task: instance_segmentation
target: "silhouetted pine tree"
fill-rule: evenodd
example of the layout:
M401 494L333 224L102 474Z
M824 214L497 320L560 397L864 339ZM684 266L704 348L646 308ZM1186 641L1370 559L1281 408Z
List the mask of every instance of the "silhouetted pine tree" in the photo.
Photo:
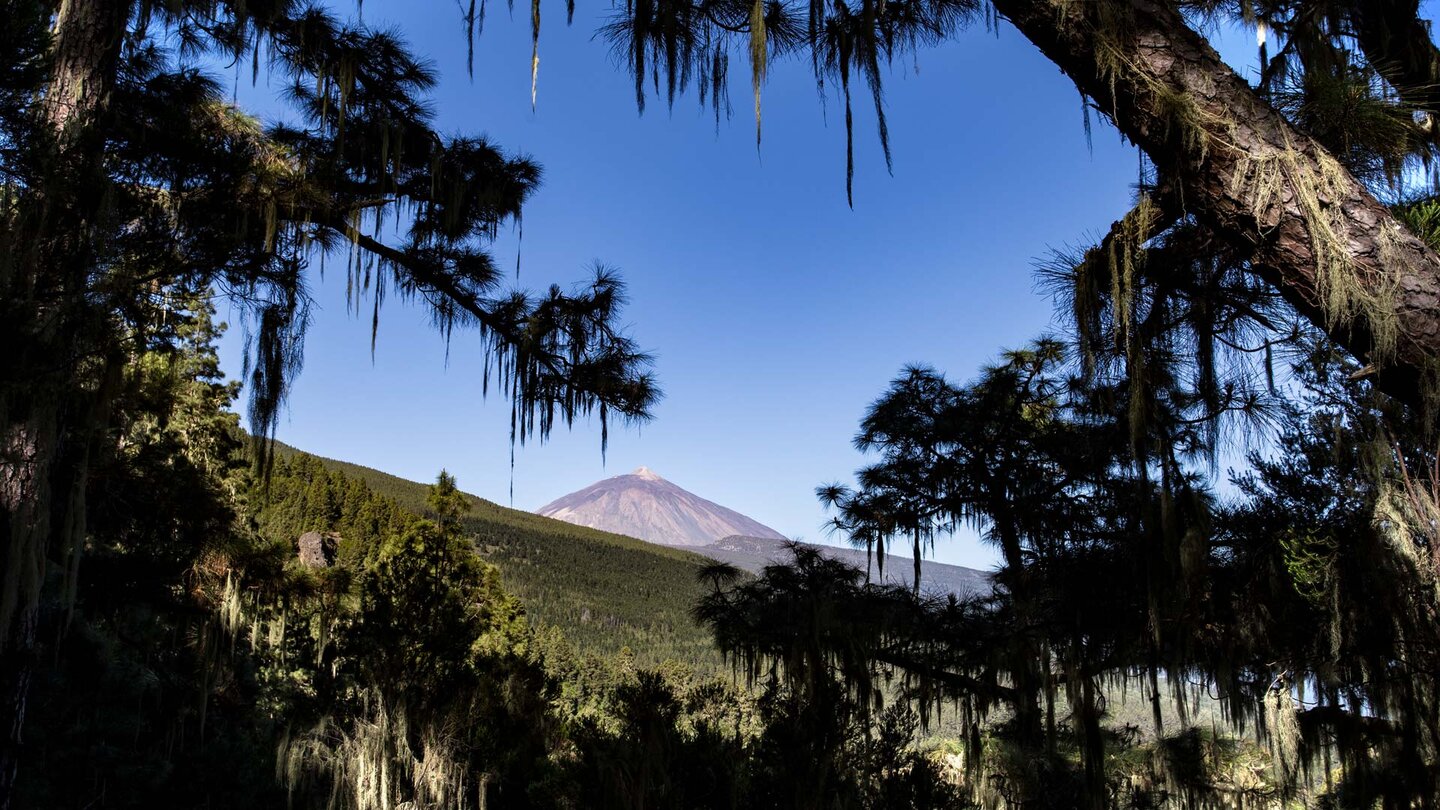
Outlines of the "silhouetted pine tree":
M252 431L260 441L272 434L289 379L301 366L311 278L328 252L342 250L355 309L368 302L376 329L381 304L389 292L422 302L447 338L457 326L475 328L488 372L511 403L512 439L520 441L597 410L602 421L644 418L657 392L645 370L648 360L616 326L624 288L608 269L568 293L555 286L540 296L507 291L486 246L539 184L539 167L477 138L444 136L433 128L425 97L436 77L394 34L343 22L317 6L285 0L255 3L5 0L0 72L0 342L7 348L0 370L0 558L0 714L7 732L0 744L0 797L9 793L26 711L25 685L36 659L41 605L50 567L72 568L86 536L84 500L92 462L110 439L111 416L128 357L160 329L178 294L218 293L237 305L252 321L247 377ZM216 78L193 66L210 58L262 67L289 85L294 124L266 127L229 103ZM380 235L386 224L400 224L400 235L389 242Z

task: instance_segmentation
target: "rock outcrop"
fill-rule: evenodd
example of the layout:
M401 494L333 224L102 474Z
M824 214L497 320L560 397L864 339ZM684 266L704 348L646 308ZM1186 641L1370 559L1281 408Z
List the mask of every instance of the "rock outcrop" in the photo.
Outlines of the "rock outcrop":
M339 534L331 532L323 533L315 531L310 531L301 535L297 541L298 551L298 558L301 564L308 567L323 568L330 567L334 562L336 552L340 538Z

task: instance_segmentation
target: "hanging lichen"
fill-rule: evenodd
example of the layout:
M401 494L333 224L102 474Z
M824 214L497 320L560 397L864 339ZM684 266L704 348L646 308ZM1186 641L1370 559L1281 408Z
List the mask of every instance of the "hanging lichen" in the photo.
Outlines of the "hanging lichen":
M1354 323L1364 323L1373 346L1373 362L1384 363L1393 358L1399 335L1396 304L1396 234L1387 223L1380 231L1381 261L1376 271L1364 272L1352 261L1347 245L1339 236L1345 214L1335 203L1352 182L1338 162L1323 152L1302 156L1289 142L1263 154L1247 153L1240 157L1232 177L1231 194L1241 195L1242 190L1250 195L1250 213L1264 231L1283 221L1289 206L1297 206L1307 229L1313 267L1316 299L1313 304L1323 312L1328 328L1343 329Z

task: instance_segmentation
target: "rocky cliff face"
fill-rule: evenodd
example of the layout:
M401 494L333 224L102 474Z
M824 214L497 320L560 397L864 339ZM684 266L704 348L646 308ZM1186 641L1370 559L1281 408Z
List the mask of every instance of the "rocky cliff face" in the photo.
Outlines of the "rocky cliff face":
M629 474L612 477L560 498L538 509L536 514L666 545L683 546L704 546L734 534L783 541L784 535L748 517L691 493L662 478L647 468L642 467Z

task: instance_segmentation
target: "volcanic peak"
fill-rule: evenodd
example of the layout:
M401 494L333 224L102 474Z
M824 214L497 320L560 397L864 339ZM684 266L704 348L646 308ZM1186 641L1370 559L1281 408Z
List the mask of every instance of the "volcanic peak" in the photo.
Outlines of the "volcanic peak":
M744 515L689 492L642 466L631 473L608 478L551 502L536 511L540 515L666 545L695 546L707 545L730 535L740 535L784 541L784 535Z

